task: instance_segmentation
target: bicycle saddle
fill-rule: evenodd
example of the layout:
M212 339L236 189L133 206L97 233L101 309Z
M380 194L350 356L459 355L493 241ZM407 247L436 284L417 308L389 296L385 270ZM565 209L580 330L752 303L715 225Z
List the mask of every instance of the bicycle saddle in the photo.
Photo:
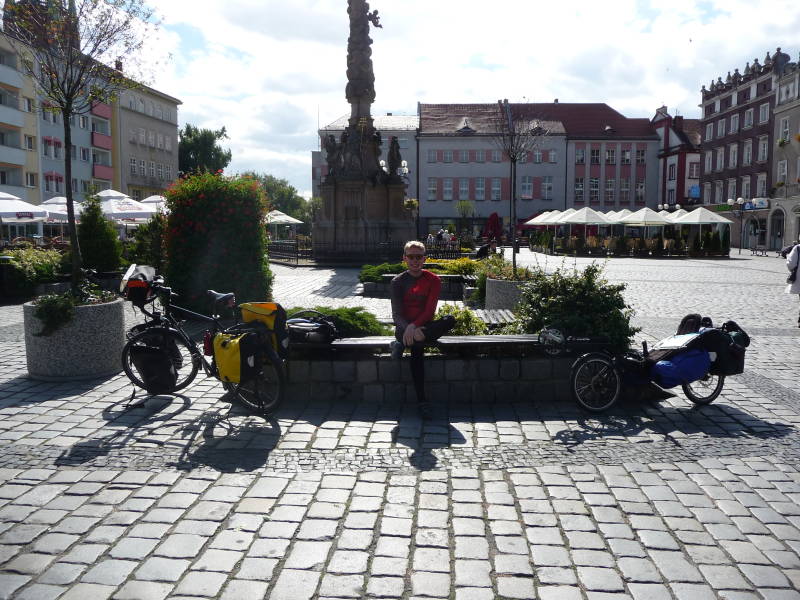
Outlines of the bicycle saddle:
M233 292L229 293L220 293L213 290L207 290L206 295L215 303L230 303L235 301L235 295Z

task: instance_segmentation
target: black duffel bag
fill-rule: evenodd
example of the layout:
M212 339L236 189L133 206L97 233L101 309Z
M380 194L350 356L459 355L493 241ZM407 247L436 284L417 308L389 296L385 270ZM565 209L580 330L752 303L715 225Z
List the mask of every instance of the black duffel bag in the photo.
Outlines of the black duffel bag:
M320 345L329 344L340 337L332 317L311 309L297 312L287 319L286 324L290 344L313 344Z

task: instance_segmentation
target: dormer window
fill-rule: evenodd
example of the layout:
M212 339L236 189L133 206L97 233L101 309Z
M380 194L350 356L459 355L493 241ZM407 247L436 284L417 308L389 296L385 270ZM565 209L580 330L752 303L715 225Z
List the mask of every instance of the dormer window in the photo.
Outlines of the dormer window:
M475 129L471 126L469 118L465 117L460 121L456 130L458 134L470 134L475 133Z

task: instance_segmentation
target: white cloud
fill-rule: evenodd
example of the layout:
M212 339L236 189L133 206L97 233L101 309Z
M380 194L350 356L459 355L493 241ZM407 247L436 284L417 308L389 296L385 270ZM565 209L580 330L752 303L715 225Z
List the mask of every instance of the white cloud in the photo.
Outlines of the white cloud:
M383 28L371 31L377 97L373 112L415 112L417 102L491 102L503 97L515 101L605 102L629 117L650 117L661 103L687 117L698 117L699 87L738 68L780 46L795 59L800 46L791 46L800 27L800 14L793 0L764 0L756 8L743 0L674 0L667 4L651 0L543 2L464 0L373 0L371 8L379 10ZM345 0L169 0L157 8L164 17L160 52L172 52L173 60L156 75L154 87L181 99L180 120L204 127L227 127L234 159L228 171L256 170L287 178L299 191L310 188L310 151L316 148L317 113L322 126L350 111L344 96L348 21Z

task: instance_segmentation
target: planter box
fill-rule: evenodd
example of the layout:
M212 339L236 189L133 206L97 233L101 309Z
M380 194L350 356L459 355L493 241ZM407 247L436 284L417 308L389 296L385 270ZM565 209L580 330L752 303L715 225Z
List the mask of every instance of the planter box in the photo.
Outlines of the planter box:
M49 336L38 336L43 323L33 315L36 307L31 301L23 305L25 343L28 372L32 379L51 381L64 381L108 377L122 371L121 354L125 341L124 300L118 299L108 303L76 307L75 315L72 321Z
M485 309L502 309L513 310L516 306L520 298L521 292L521 286L526 282L516 281L500 280L487 278L486 285Z

